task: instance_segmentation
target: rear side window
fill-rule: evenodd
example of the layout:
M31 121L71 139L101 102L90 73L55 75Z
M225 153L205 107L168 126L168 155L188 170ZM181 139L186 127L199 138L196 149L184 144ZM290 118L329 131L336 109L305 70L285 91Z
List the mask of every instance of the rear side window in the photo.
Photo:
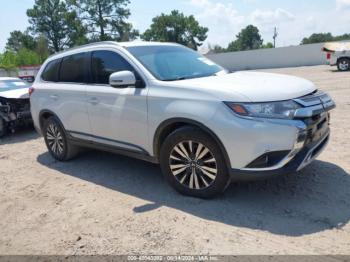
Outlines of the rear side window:
M77 54L65 57L62 61L59 76L59 81L62 82L82 83L86 83L87 81L86 77L86 73L88 61L88 57L87 53L79 53L81 54Z
M55 60L48 63L43 72L41 78L45 81L53 82L57 82L58 80L58 73L60 65L61 59L57 59L59 60Z
M109 77L112 73L122 71L130 71L135 72L132 66L122 57L118 54L112 51L96 51L92 53L92 63L91 67L92 71L92 82L96 84L109 84Z

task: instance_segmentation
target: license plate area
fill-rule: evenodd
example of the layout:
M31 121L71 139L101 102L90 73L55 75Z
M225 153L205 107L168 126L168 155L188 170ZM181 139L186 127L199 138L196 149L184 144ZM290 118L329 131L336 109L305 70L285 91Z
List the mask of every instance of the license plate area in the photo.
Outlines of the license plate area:
M329 131L329 114L327 113L321 113L323 114L319 115L317 120L309 127L308 132L306 143L307 145L315 143L322 139Z

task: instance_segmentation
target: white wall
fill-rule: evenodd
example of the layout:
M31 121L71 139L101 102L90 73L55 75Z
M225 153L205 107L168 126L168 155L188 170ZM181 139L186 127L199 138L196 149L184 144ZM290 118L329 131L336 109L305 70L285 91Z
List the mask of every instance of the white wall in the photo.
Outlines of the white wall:
M18 76L18 72L15 70L8 70L0 69L0 77L16 77Z
M208 54L207 57L226 68L233 71L242 70L272 68L288 67L307 66L326 64L326 53L322 52L323 43L319 44L315 44L296 46L286 47L271 49L262 49L249 51L215 54Z

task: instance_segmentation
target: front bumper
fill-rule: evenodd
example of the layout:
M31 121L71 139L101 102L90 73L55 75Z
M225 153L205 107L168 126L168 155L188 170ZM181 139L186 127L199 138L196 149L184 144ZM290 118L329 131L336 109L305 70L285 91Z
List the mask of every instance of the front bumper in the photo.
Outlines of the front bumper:
M335 107L333 100L326 94L322 92L317 93L294 100L304 106L295 113L295 120L289 123L291 128L297 127L298 131L294 141L293 147L288 151L283 151L277 152L267 150L267 153L259 157L244 168L238 169L231 169L232 180L249 180L263 178L276 175L293 173L299 171L311 163L324 149L328 143L330 135L330 115L329 111Z
M299 171L304 168L308 165L311 164L326 147L329 141L330 137L330 131L328 131L321 139L310 144L305 147L300 151L285 165L276 169L271 169L253 170L231 169L230 171L231 179L234 181L249 181L254 180L265 179L274 176L291 174Z

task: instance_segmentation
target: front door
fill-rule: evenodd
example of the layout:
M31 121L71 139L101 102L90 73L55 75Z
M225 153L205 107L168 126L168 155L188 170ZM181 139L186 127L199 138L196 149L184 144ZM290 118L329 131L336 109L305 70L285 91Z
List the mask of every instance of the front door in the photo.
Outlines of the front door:
M114 88L109 85L109 77L112 73L120 71L132 71L137 74L133 67L120 55L115 51L108 50L92 51L91 58L91 83L87 88L87 104L93 141L145 154L145 150L148 146L147 123L147 88L143 86L142 88L138 87Z

